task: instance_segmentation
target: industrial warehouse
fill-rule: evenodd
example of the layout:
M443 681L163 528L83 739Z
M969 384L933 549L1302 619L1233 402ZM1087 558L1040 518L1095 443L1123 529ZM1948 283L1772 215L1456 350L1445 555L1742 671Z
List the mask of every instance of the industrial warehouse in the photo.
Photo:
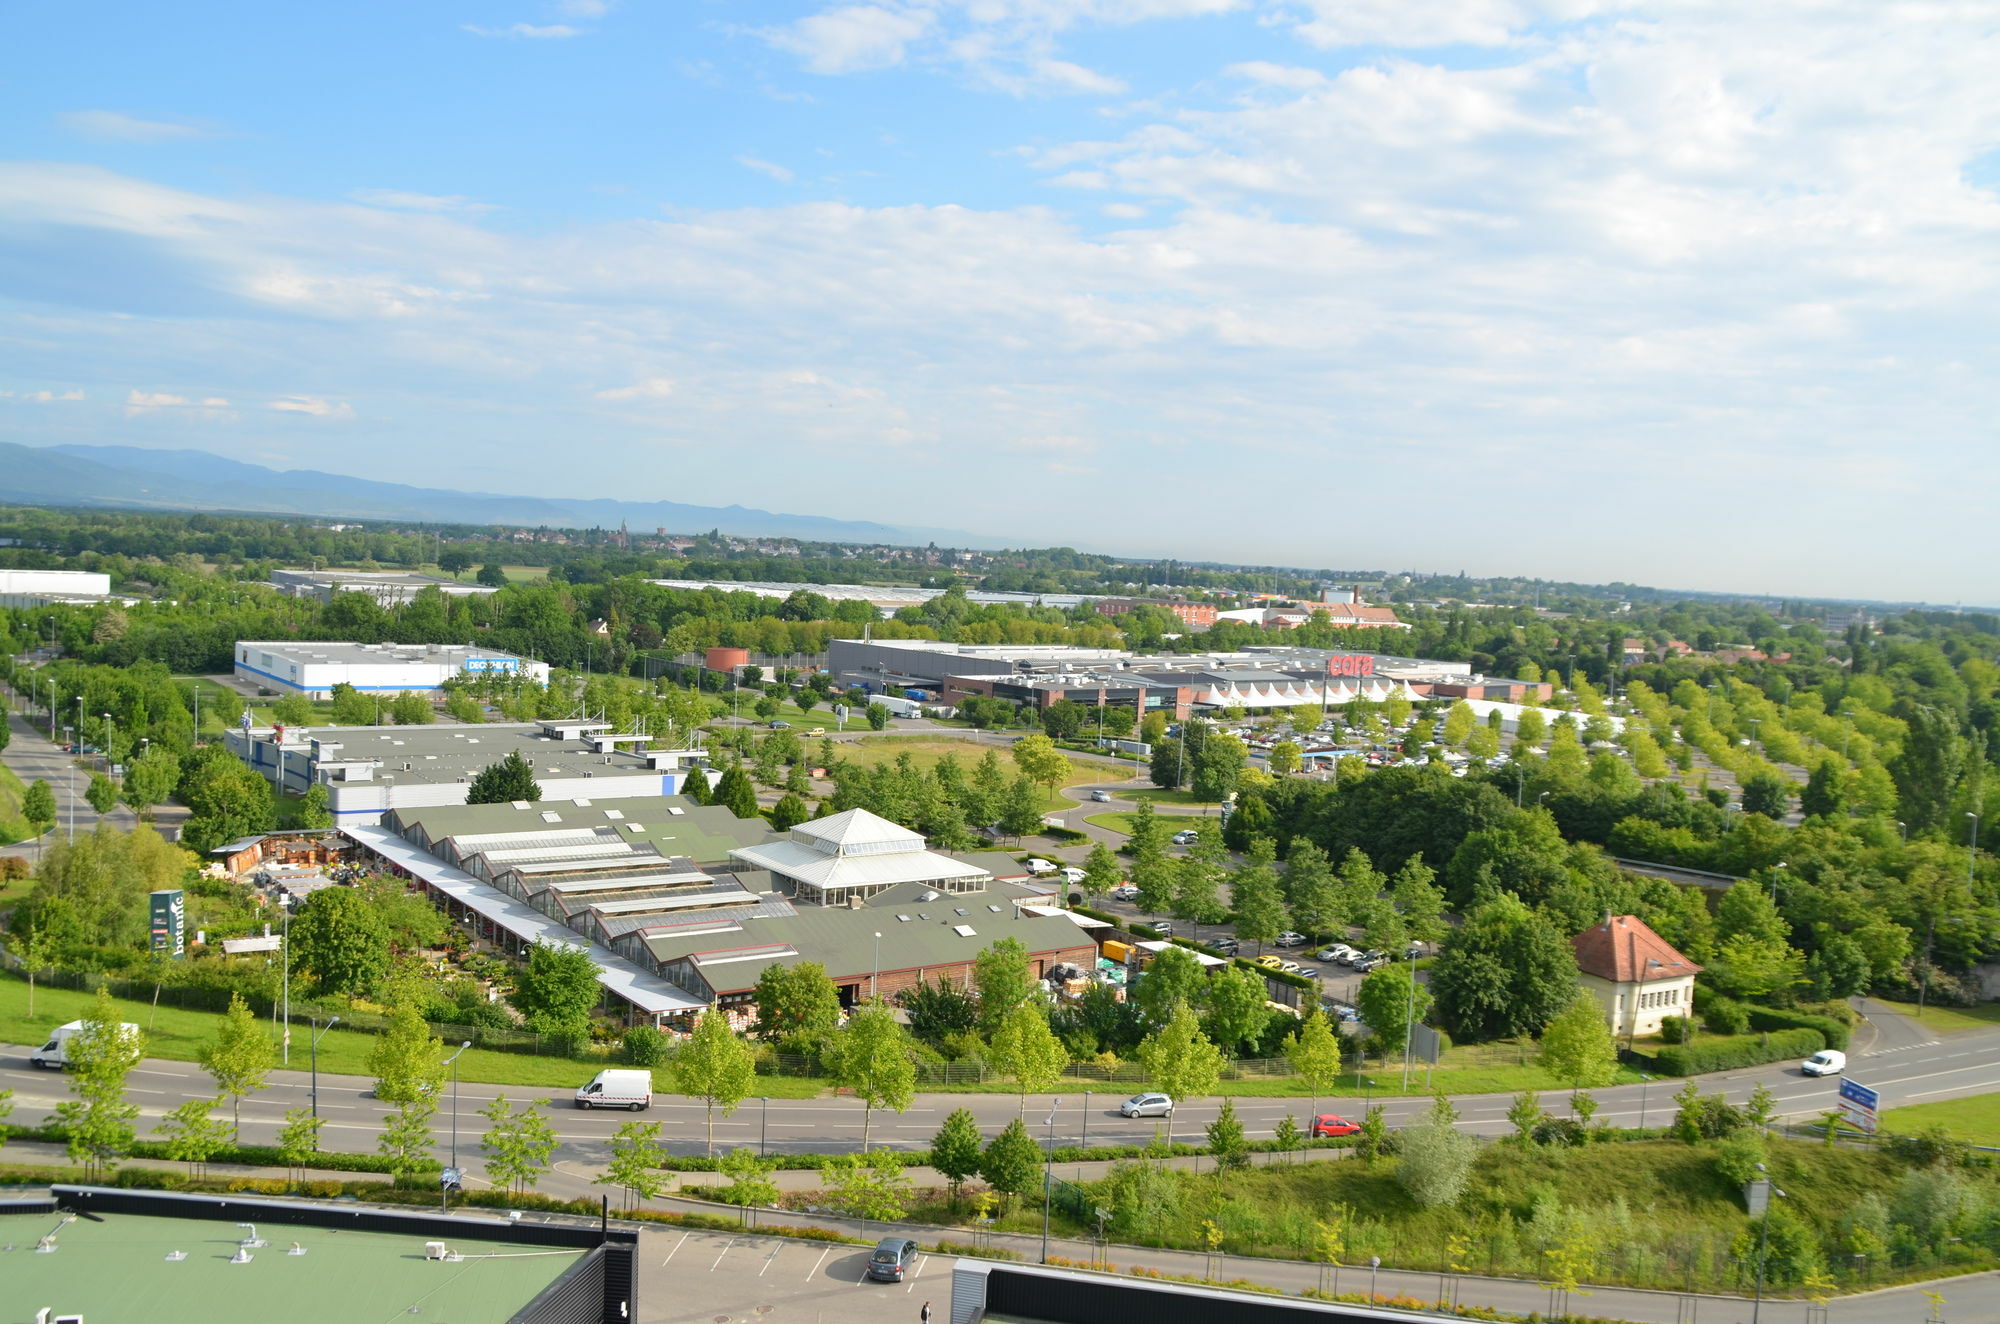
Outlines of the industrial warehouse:
M346 642L290 642L242 641L235 647L234 674L240 680L274 693L298 693L310 698L330 698L335 686L345 684L363 692L386 693L411 692L431 697L441 693L446 681L462 676L509 675L546 684L551 670L547 664L491 649L451 644L369 644Z

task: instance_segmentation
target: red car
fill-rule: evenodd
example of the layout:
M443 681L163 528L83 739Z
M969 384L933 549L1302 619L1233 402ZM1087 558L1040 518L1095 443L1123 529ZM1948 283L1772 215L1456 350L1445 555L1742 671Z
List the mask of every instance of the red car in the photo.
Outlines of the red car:
M1313 1119L1310 1132L1311 1138L1336 1138L1348 1136L1358 1133L1361 1128L1356 1124L1337 1114L1318 1114Z

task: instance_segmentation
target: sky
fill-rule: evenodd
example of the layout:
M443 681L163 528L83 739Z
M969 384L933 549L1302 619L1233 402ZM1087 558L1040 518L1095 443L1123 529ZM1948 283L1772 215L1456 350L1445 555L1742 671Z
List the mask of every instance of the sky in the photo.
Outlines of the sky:
M2000 239L2000 4L1941 0L856 0L757 6L713 0L414 0L302 4L71 2L10 8L0 108L0 440L203 449L249 461L473 490L670 500L962 529L1027 544L1248 562L1509 574L1772 594L1993 602Z

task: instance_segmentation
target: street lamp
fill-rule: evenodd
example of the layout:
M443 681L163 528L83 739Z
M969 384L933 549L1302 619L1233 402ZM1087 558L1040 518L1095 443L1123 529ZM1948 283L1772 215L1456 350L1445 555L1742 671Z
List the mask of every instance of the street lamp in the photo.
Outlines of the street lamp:
M339 1016L331 1016L323 1029L319 1026L316 1018L308 1018L314 1029L310 1042L312 1081L309 1096L313 1118L317 1119L317 1046L319 1041L339 1020Z
M104 753L107 775L111 770L113 763L113 715L105 711L101 716L104 722Z
M1772 1207L1767 1199L1761 1222L1752 1324L1758 1324L1761 1307L1761 1294L1764 1283L1768 1242L1768 1231ZM1763 1178L1772 1198L1787 1198L1782 1190ZM1757 1163L1756 1169L1760 1175L1766 1173L1765 1164Z
M1788 862L1780 861L1773 866L1770 872L1769 882L1770 890L1770 897L1774 904L1776 903L1778 886L1778 871L1788 868Z
M289 921L292 909L290 892L281 891L282 924L281 922L283 1030L281 1038L281 1065L288 1065L290 1036L289 1021L289 973L290 959L289 936Z
M880 942L882 935L879 931L873 933L874 941L874 951L873 964L871 968L870 995L871 1002L878 997L879 959Z
M1653 1078L1649 1075L1640 1072L1642 1081L1641 1118L1639 1125L1639 1130L1644 1131L1647 1112L1647 1099L1650 1083Z
M760 1145L759 1150L760 1158L767 1154L768 1096L760 1096Z
M1053 1128L1061 1100L1058 1096L1053 1102L1047 1121L1047 1142L1045 1152L1045 1184L1041 1263L1048 1263L1050 1233L1050 1212L1052 1204Z
M452 1072L453 1103L452 1116L451 1166L457 1169L458 1100L458 1072L456 1065L458 1058L472 1045L466 1041L442 1064L451 1068Z

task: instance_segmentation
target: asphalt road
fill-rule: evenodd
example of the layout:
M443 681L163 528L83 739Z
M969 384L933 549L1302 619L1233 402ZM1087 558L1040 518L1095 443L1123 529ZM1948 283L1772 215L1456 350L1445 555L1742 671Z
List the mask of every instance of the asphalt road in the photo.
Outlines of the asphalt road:
M2000 1028L1934 1039L1905 1019L1886 1012L1874 1018L1881 1028L1863 1027L1850 1056L1850 1075L1882 1092L1884 1107L2000 1090ZM734 1116L715 1120L717 1146L764 1146L772 1152L859 1149L865 1109L856 1101L830 1098L747 1100ZM561 1159L593 1169L606 1162L608 1137L634 1114L575 1110L569 1091L461 1083L459 1101L461 1158L477 1154L478 1108L502 1093L515 1100L551 1098ZM1041 1139L1053 1107L1055 1143L1144 1143L1154 1138L1154 1119L1123 1119L1113 1110L1132 1088L1100 1085L1092 1091L1028 1097L1025 1110ZM870 1132L873 1143L898 1148L922 1148L952 1109L967 1107L990 1136L1023 1111L1019 1096L1002 1094L920 1094L906 1113L877 1113ZM1793 1063L1700 1078L1702 1088L1742 1102L1759 1082L1773 1089L1782 1115L1806 1121L1835 1106L1838 1080L1806 1078ZM320 1111L328 1120L324 1141L329 1150L373 1151L387 1108L366 1095L368 1078L324 1074L320 1080ZM130 1079L131 1098L140 1106L142 1132L186 1098L213 1097L212 1082L194 1063L146 1060ZM0 1087L14 1090L15 1123L37 1122L68 1094L65 1077L28 1066L24 1047L0 1047ZM294 1070L273 1072L271 1086L243 1103L243 1133L247 1143L272 1142L286 1109L307 1104L309 1076ZM1596 1091L1601 1121L1623 1126L1660 1125L1671 1113L1676 1080ZM704 1107L666 1095L645 1117L666 1122L665 1137L675 1153L696 1153L704 1149ZM1252 1138L1268 1137L1284 1115L1303 1119L1312 1100L1247 1098L1236 1100L1238 1113ZM1453 1099L1469 1132L1492 1135L1508 1132L1506 1095L1465 1095ZM1411 1121L1429 1105L1422 1095L1388 1098L1370 1095L1318 1099L1319 1109L1358 1116L1372 1099L1384 1099L1392 1127ZM1193 1141L1215 1115L1216 1100L1186 1103L1173 1118L1173 1135ZM1401 1087L1400 1067L1371 1075L1386 1094ZM451 1109L449 1091L436 1123L448 1144ZM1551 1091L1543 1105L1559 1112L1564 1096ZM579 1066L578 1084L591 1073Z

